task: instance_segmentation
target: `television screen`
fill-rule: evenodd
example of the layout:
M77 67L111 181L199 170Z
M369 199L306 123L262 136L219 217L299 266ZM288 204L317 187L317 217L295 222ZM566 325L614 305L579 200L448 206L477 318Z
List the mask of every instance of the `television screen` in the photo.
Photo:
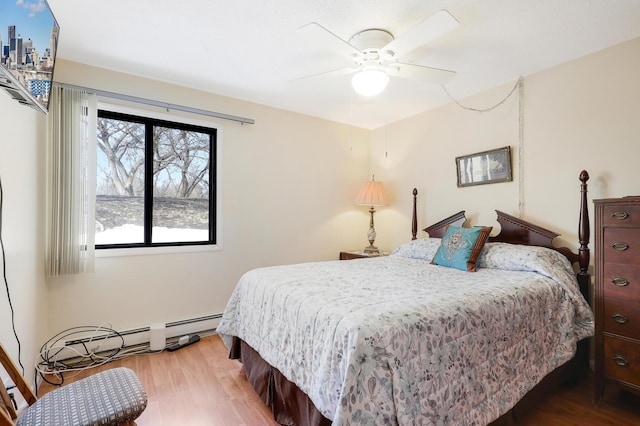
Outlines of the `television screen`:
M52 13L46 0L0 0L0 87L4 88L13 98L24 104L31 106L44 112L48 112L49 97L53 76L59 30L59 26Z

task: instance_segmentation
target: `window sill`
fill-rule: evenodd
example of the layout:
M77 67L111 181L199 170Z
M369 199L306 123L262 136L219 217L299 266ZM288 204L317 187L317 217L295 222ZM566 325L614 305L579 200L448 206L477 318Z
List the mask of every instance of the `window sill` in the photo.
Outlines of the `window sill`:
M122 257L145 255L155 255L176 254L202 252L206 252L221 251L221 244L216 244L214 245L175 246L163 247L149 247L129 248L107 249L99 249L95 250L95 258Z

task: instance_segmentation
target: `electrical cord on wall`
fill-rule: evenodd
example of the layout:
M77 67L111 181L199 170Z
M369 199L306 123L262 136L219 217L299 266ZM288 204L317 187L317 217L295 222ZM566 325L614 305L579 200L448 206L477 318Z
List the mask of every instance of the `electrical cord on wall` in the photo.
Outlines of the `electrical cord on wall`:
M2 180L0 176L0 246L2 254L2 259L3 277L5 285L9 307L10 307L12 329L17 342L18 350L18 362L22 370L22 374L24 375L24 367L21 361L21 343L16 330L15 323L15 314L11 298L9 286L7 277L6 268L6 262L5 249L3 240L2 235L2 226L3 204L4 194L3 196Z

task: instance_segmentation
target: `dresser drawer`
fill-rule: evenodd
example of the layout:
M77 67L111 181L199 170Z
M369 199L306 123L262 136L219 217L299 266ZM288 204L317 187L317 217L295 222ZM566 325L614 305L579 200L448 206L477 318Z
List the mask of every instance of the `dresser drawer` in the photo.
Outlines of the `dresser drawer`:
M640 383L640 344L634 343L620 339L609 337L605 337L604 342L604 372L606 376L620 380L629 383Z
M623 299L605 298L604 307L603 328L604 332L611 333L640 340L640 303Z
M640 228L610 228L604 228L602 253L603 251L604 262L621 263L640 263Z
M604 263L603 268L603 289L605 297L614 297L632 300L640 302L640 265L612 263Z
M640 205L607 205L603 207L602 221L605 226L611 225L630 226L635 226L640 225Z

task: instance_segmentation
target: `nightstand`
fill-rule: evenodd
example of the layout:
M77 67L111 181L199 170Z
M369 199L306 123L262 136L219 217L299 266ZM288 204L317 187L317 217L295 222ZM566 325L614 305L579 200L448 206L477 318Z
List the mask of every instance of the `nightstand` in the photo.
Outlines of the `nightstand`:
M376 254L370 254L360 250L355 251L346 251L340 252L339 259L342 260L349 260L363 258L371 258L390 255L388 254L390 253L382 251Z

